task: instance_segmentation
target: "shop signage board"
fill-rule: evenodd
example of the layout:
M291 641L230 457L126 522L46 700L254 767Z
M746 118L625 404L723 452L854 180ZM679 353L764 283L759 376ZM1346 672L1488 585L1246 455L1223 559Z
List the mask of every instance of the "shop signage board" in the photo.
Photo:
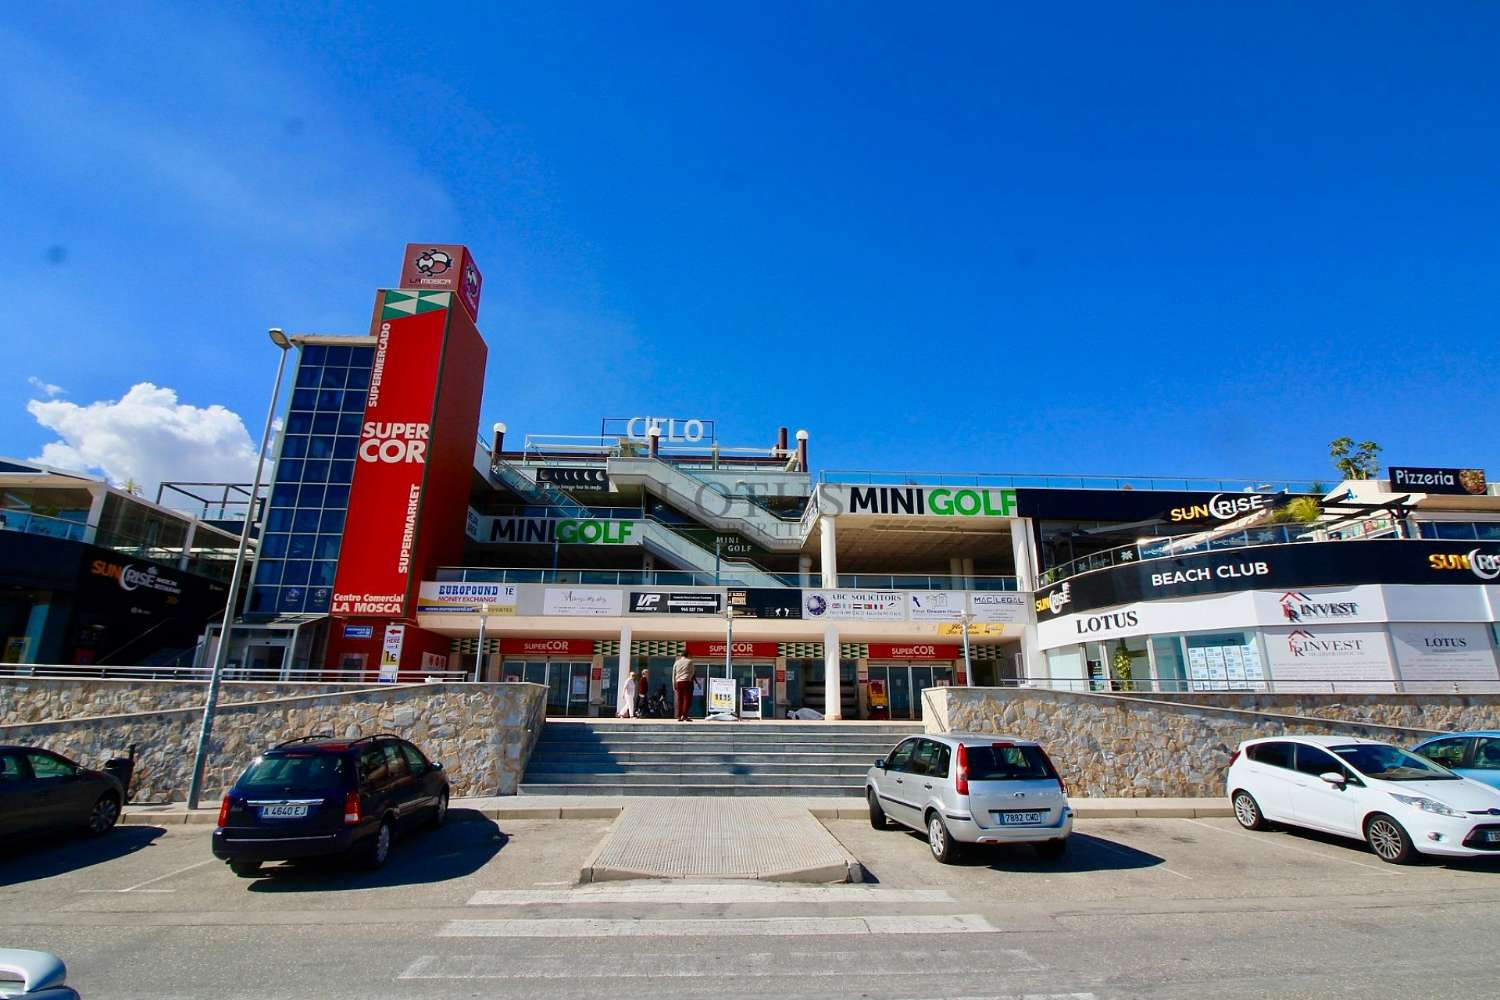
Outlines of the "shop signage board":
M746 618L801 619L804 591L797 589L763 588L732 588L727 591L728 604L736 617Z
M374 638L374 625L343 625L342 635L344 639L366 640Z
M601 437L623 436L633 441L646 442L653 427L659 432L660 444L688 444L711 443L716 440L715 423L713 419L694 417L633 416L622 418L604 418L601 424Z
M972 622L968 627L968 633L971 639L980 638L991 638L1003 635L1006 627L1004 624L987 622ZM941 636L963 636L963 622L950 622L940 623L937 627L937 634Z
M392 623L386 626L384 631L378 677L379 683L395 683L399 675L399 667L405 638L406 626L402 624Z
M1388 620L1381 586L1361 585L1347 588L1309 588L1284 591L1254 591L1257 618L1260 622L1310 625L1360 623L1376 623Z
M561 656L592 657L595 643L590 639L548 638L513 638L507 637L500 640L500 651L502 655L528 656Z
M602 467L594 468L541 466L536 469L536 482L540 484L549 484L559 486L600 490L609 490L609 481L606 469Z
M631 591L629 609L632 614L671 614L716 615L722 612L721 594L712 593L646 591Z
M998 592L976 591L969 594L970 609L978 622L994 622L1015 625L1022 625L1030 623L1032 619L1032 595L1013 592Z
M900 621L905 619L905 602L901 591L852 590L810 590L804 592L802 617L810 619L832 619L878 621Z
M1394 690L1394 677L1384 629L1379 627L1309 625L1271 627L1263 631L1270 675L1279 691L1353 691L1386 692Z
M1431 494L1460 495L1484 495L1487 491L1485 471L1480 469L1389 466L1387 470L1388 479L1392 492L1415 492Z
M508 583L424 581L420 586L417 607L418 613L463 613L474 614L485 613L495 616L512 616L516 614L517 596L517 585Z
M1123 523L1153 522L1186 528L1222 524L1278 507L1303 494L1317 498L1316 494L1143 490L1017 488L1015 501L1017 515L1037 520L1092 521Z
M406 245L400 284L400 288L453 292L472 320L476 321L482 287L482 277L466 245L417 243Z
M1016 516L1016 489L1002 489L955 487L835 485L822 485L817 492L817 508L825 516L887 516L952 518L1008 518Z
M733 643L732 659L775 659L780 653L776 642L737 641ZM707 641L689 641L684 644L686 656L696 659L709 659L721 662L725 656L726 644L725 640L711 640Z
M961 618L967 609L966 594L962 591L923 591L907 593L908 615L912 621L953 620Z
M543 615L570 616L617 616L622 614L624 605L623 592L610 589L559 588L547 587L544 592Z
M1407 690L1420 692L1473 691L1479 682L1488 682L1483 689L1492 690L1500 689L1500 680L1489 625L1477 623L1421 623L1399 622L1391 624L1390 630L1402 679Z
M917 660L950 661L962 659L962 647L955 644L915 642L916 643L868 643L868 656L870 660Z
M1143 600L1255 590L1274 590L1283 593L1313 588L1371 584L1454 585L1482 583L1500 579L1500 542L1380 539L1354 542L1310 542L1260 546L1228 552L1214 552L1145 561L1089 572L1036 592L1036 610L1039 622L1061 614L1120 605Z
M497 517L479 517L477 530L473 535L477 541L492 544L642 545L639 521L627 519L593 518Z
M708 692L707 709L709 714L725 713L733 714L736 707L736 682L731 678L710 677L708 681Z

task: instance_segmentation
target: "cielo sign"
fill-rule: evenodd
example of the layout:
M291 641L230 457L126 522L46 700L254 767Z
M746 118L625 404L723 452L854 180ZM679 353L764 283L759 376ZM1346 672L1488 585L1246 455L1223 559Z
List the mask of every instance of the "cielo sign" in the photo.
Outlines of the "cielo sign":
M713 421L700 418L687 418L643 416L634 416L624 420L625 434L629 439L643 441L650 437L652 429L657 430L661 442L676 443L697 443L703 441L706 433L711 437Z
M945 487L849 487L847 513L917 516L1015 517L1016 495L1013 489L952 488Z
M1168 510L1168 520L1175 522L1197 521L1211 518L1220 521L1228 521L1243 516L1272 508L1277 500L1276 495L1260 494L1221 494L1214 495L1204 503L1176 507Z

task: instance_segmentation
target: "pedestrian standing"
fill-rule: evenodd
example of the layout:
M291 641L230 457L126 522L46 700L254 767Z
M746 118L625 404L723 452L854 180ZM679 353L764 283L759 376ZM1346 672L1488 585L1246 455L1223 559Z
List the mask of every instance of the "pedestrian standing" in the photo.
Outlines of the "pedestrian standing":
M638 678L636 672L630 671L626 675L617 703L617 718L631 718L635 716L635 707L638 688Z
M650 690L649 669L643 668L640 672L635 704L636 708L636 718L648 718L649 698Z
M676 714L678 721L689 721L693 684L694 671L692 662L685 652L674 661L672 674L676 698Z

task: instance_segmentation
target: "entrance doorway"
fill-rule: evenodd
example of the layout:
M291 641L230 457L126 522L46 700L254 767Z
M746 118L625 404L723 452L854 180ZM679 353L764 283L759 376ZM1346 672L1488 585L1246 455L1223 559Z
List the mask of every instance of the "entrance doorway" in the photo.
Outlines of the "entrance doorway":
M505 681L520 681L544 685L547 689L546 711L549 716L584 716L589 714L589 691L592 663L588 660L550 659L506 659L502 666L502 676Z
M931 687L953 685L954 671L951 663L882 662L870 664L868 668L868 717L908 720L921 718L921 692ZM886 703L884 707L879 705L882 693Z

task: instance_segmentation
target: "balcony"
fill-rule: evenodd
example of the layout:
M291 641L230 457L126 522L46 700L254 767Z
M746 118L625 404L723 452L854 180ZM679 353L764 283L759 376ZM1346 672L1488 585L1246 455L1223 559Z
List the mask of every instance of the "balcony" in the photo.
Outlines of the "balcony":
M673 570L560 569L474 567L445 567L437 570L435 579L440 582L467 582L666 587L707 587L736 585L731 581L715 580L713 573ZM1016 591L1017 583L1015 576L990 576L956 577L943 575L880 574L840 574L839 590L941 590ZM785 586L795 588L801 586L799 574L771 574ZM812 573L810 580L812 589L820 586L818 573Z

